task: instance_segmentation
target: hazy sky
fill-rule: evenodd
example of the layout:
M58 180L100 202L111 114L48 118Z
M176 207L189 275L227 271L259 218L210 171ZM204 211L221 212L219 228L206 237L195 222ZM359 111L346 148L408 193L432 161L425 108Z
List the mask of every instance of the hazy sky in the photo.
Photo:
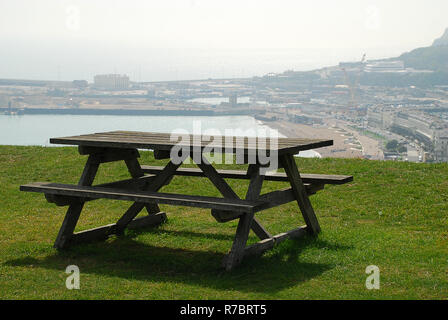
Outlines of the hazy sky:
M311 1L283 0L166 0L162 1L130 0L0 0L0 40L2 44L0 56L0 78L26 78L56 79L91 78L93 74L105 72L127 72L136 80L164 80L175 78L233 76L245 76L272 71L279 72L283 69L302 69L321 66L331 62L349 59L359 59L364 51L371 58L393 55L418 47L430 45L448 26L448 0L315 0Z

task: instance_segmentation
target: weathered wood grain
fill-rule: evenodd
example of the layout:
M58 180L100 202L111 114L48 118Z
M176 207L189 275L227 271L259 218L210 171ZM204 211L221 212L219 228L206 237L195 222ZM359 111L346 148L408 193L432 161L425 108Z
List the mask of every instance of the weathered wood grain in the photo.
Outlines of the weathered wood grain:
M247 200L209 197L157 192L120 189L114 189L97 187L50 183L42 182L44 183L34 183L21 186L21 191L26 191L69 196L83 198L93 198L97 199L101 198L108 199L131 201L143 206L146 203L157 202L157 203L204 208L243 212L253 212L264 203L260 201L251 201Z
M261 255L268 250L272 249L273 247L287 239L296 239L304 237L307 233L306 231L306 227L299 227L301 228L294 229L287 232L276 235L272 237L268 238L246 247L244 252L244 256L252 256Z
M144 173L137 158L138 157L135 157L130 159L126 159L125 162L129 172L133 178L138 178L144 176ZM160 208L158 207L157 203L153 202L155 203L149 203L145 204L146 209L148 214L152 214L160 212ZM141 190L147 190L156 178L154 177L150 182L139 188ZM128 221L130 222L139 212L140 211L134 210L134 216ZM130 217L131 215L128 210L125 215L129 216ZM169 183L170 182L166 180L165 185ZM127 226L125 225L124 224L123 229ZM128 220L122 220L124 221L122 222L126 221ZM137 209L136 207L133 209Z
M320 232L320 226L316 216L313 208L307 194L306 189L302 181L295 161L292 155L286 155L279 158L290 181L291 187L304 219L308 227L309 233L316 235Z
M324 184L341 185L353 181L353 177L345 175L310 174L305 174L301 173L300 176L303 182L309 184ZM246 171L236 170L216 170L223 179L250 179ZM199 168L179 168L174 175L182 176L201 177L205 177L205 174ZM274 181L289 182L289 180L285 173L268 173L264 176L266 181ZM163 168L158 166L149 166L143 165L142 169L145 173L156 174L160 172Z
M184 137L187 138L181 142L172 140L172 135L165 133L132 132L128 131L115 131L113 132L107 132L68 137L54 138L50 139L50 143L74 145L102 148L125 148L162 150L169 151L175 145L182 145L190 147L190 151L194 152L198 147L202 149L208 146L213 146L224 150L227 147L227 152L238 153L236 152L241 151L245 154L262 150L265 152L276 151L279 155L292 153L296 154L301 151L333 145L333 140L309 139L287 138L280 138L275 140L262 138L253 139L246 137L223 137L225 136L214 137L213 141L205 140L206 137L190 135ZM229 140L232 144L232 148L228 147Z
M68 241L70 245L75 244L96 241L103 240L107 239L110 235L116 234L120 234L122 230L122 226L116 223L78 232L73 234ZM128 229L135 229L152 226L156 226L162 224L166 219L166 213L161 212L151 215L150 215L132 220L128 225Z
M244 253L249 233L254 216L254 212L244 214L240 217L232 247L229 253L223 261L223 265L227 272L231 270L241 263L244 256ZM246 199L249 200L257 198L261 190L264 177L263 175L260 175L260 165L254 164L249 166L248 173L251 177L247 194L246 195Z
M79 198L79 202L75 202L70 205L66 213L65 217L54 244L54 247L58 249L63 249L67 244L73 234L81 212L85 203ZM99 167L99 163L94 155L90 155L86 162L83 172L77 186L88 186L92 185Z

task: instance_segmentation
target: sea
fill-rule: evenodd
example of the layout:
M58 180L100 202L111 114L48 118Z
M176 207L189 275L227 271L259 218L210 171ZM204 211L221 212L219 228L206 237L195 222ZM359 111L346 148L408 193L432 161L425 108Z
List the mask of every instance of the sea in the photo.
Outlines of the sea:
M125 116L103 115L46 115L0 115L0 145L19 145L23 146L34 145L49 147L56 146L49 143L50 138L120 130L170 133L175 132L196 134L257 136L266 137L277 133L274 129L250 116L203 116L199 117L187 116ZM300 152L299 157L320 157L319 153L313 150ZM281 133L277 132L279 137L284 137Z

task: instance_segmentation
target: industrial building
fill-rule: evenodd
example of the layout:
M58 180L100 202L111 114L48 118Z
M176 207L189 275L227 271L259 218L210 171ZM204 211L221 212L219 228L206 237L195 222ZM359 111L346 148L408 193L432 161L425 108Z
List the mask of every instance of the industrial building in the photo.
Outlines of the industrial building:
M364 71L367 72L381 72L379 73L388 72L405 72L406 70L403 61L396 60L398 61L381 61L369 63L366 65Z
M448 130L439 131L435 138L434 153L434 160L437 162L448 162Z
M129 77L127 75L113 74L105 74L103 75L96 75L94 78L94 87L98 88L107 89L128 89L130 85Z

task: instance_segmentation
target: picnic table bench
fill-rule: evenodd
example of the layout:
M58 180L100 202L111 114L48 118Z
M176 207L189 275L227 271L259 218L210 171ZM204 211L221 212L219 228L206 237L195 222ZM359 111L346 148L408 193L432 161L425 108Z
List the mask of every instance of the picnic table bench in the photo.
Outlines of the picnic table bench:
M173 140L171 134L123 131L108 132L50 139L50 143L68 145L78 145L79 154L89 156L77 185L45 182L37 182L20 186L21 191L45 193L46 200L59 206L68 206L67 212L54 244L55 249L63 249L76 243L105 239L112 234L122 234L126 228L136 228L159 225L167 219L166 214L159 209L159 204L196 207L210 209L214 218L220 223L239 219L233 245L222 263L226 270L230 270L239 264L245 256L261 254L287 238L298 238L308 233L316 236L321 230L309 197L324 188L326 184L339 185L352 181L354 177L343 175L309 174L300 174L293 156L301 151L332 145L332 140L280 138L273 143L270 138L262 144L247 138L229 137L232 142L230 148L227 137L214 137L214 146L222 147L223 153L242 154L242 162L249 164L247 171L225 170L216 170L204 155L210 142L206 137L189 135L181 143ZM75 226L86 202L101 198L134 202L116 223L92 229L74 233ZM296 200L306 225L277 235L271 235L254 216L258 212L282 205ZM207 177L224 197L213 197L159 192L161 188L169 183L174 176ZM98 185L92 185L100 164L114 161L124 161L132 178ZM263 170L266 166L255 153L262 149L267 154L275 152L279 167L284 169L285 173L269 172ZM155 159L170 159L164 167L141 165L138 159L140 157L138 149L153 149ZM224 179L249 179L249 186L245 198L241 200ZM179 167L189 155L182 155L180 161L174 161L171 152L174 147L180 145L186 149L198 168L189 168ZM281 181L289 183L289 187L264 194L260 194L263 181ZM245 246L251 229L261 240L251 246ZM149 215L135 218L145 207Z

